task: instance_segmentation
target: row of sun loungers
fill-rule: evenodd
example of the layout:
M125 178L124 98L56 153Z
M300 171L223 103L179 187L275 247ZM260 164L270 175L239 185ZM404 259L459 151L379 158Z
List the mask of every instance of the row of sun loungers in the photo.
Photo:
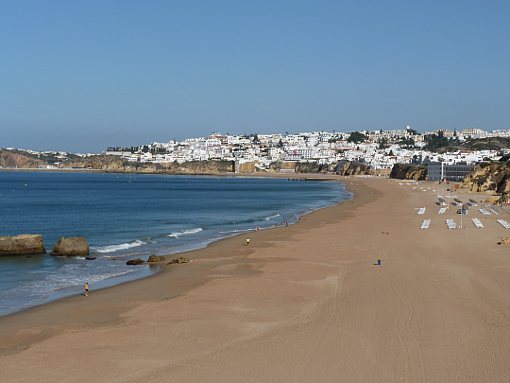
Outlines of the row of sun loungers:
M473 218L472 221L476 228L480 228L483 229L484 227L483 225L478 218Z
M444 214L446 211L447 210L446 207L443 207L439 209L438 214Z
M497 222L501 224L504 228L509 229L510 229L510 222L509 224L506 220L500 219L498 219Z
M490 214L492 213L488 210L484 208L480 208L479 210L481 214L488 216L492 215Z
M425 207L422 207L418 209L417 215L422 215L424 214L426 209Z
M444 222L446 222L448 229L456 229L457 227L457 225L455 221L453 220L455 219L448 219Z
M428 229L430 225L431 221L431 219L425 219L421 225L420 229Z

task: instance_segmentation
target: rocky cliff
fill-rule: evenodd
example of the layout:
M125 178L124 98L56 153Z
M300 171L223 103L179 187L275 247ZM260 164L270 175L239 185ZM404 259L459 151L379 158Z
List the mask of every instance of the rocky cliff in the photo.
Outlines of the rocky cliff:
M84 156L69 155L60 162L37 157L26 152L6 150L0 150L0 167L11 168L40 168L48 165L62 169L70 169L91 170L107 172L126 173L161 174L187 174L192 175L197 174L210 175L224 173L233 173L235 169L234 161L219 161L215 160L186 162L181 164L177 163L152 163L130 162L117 156L98 155ZM341 161L333 164L325 165L309 162L280 161L269 164L268 173L279 173L286 170L291 170L296 173L335 173L343 176L372 174L372 170L368 165L353 161ZM250 162L241 164L239 169L240 173L255 173L259 171L256 162Z
M283 170L294 170L295 173L332 173L344 176L357 175L363 175L372 174L371 168L367 165L354 161L339 161L338 163L323 165L316 163L286 162L275 162L270 164L269 173L277 173Z
M390 174L390 178L398 179L417 180L425 180L427 175L427 170L426 166L415 165L411 164L403 164L399 163L394 165L392 169Z
M15 151L4 150L0 150L0 168L38 168L42 166L46 166L46 162L23 153Z
M339 161L336 165L334 171L337 174L345 176L356 175L365 175L372 174L372 170L371 170L370 166L354 161Z
M465 178L463 182L463 187L467 188L471 191L476 192L495 192L507 195L510 191L510 161L500 163L484 163L476 165L472 172L467 176Z
M148 163L130 162L115 156L98 155L89 157L78 161L67 161L61 164L61 168L88 169L109 172L132 173L165 174L211 174L228 173L234 171L234 163L231 161L202 161L186 162L181 164L175 163Z

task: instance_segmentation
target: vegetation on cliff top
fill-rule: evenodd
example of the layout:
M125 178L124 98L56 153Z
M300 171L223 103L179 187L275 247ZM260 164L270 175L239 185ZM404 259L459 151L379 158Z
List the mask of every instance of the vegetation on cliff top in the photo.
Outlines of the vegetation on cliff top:
M425 142L428 144L423 148L426 150L442 153L463 150L475 151L478 150L496 150L496 151L507 148L510 148L510 138L504 137L493 137L474 139L469 139L461 143L457 137L447 138L440 132L439 134L434 134L425 136Z

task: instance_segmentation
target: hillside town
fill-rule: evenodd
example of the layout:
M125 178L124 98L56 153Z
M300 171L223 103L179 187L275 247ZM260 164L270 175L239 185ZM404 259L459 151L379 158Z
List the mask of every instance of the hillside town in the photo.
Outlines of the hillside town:
M510 137L509 130L487 132L480 129L467 129L460 131L440 130L432 132L420 133L408 126L401 130L347 132L307 132L295 134L264 134L236 135L213 133L207 137L189 138L182 141L157 142L135 147L109 147L104 154L119 156L131 162L146 162L159 163L174 162L181 163L195 161L222 160L236 161L240 163L255 162L260 170L267 169L271 163L279 161L315 162L321 164L332 164L343 160L363 163L375 170L389 170L397 163L405 163L421 165L431 163L442 163L446 165L470 165L483 161L497 160L508 151L504 149L471 150L463 149L443 152L434 147L434 142L456 143L460 145L467 140L495 137Z
M346 162L361 164L373 174L388 175L396 164L427 167L427 179L432 180L448 179L458 181L471 171L477 163L498 161L507 157L510 152L510 130L485 131L480 129L465 129L461 131L442 130L420 133L410 127L399 130L388 130L341 132L328 132L322 131L298 133L233 135L229 134L213 133L206 137L188 138L182 141L155 142L139 146L125 147L108 147L102 154L92 153L85 154L6 148L8 152L28 155L34 159L20 166L52 168L67 167L89 167L78 162L105 156L109 158L117 158L128 164L139 166L165 166L204 162L227 161L234 164L235 170L246 169L246 164L250 165L250 172L264 172L269 170L274 163L287 163L287 167L278 171L289 171L300 164L300 168L314 164L323 168L333 169L335 164ZM17 163L9 167L18 167Z

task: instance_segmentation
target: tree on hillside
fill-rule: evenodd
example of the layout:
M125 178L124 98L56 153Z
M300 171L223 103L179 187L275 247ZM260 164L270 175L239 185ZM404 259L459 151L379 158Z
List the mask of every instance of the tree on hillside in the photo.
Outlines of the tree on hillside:
M347 142L352 142L356 144L364 142L369 138L364 134L357 131L354 132L352 132L347 140Z
M404 138L398 141L398 144L402 147L414 147L415 143L414 139L409 137L410 138Z
M425 142L427 143L426 148L427 150L434 151L441 148L448 146L449 142L449 141L444 135L441 131L437 134L433 134L427 135L425 137Z
M386 137L382 137L384 138L379 139L378 143L379 147L379 149L384 149L389 147L388 140Z

